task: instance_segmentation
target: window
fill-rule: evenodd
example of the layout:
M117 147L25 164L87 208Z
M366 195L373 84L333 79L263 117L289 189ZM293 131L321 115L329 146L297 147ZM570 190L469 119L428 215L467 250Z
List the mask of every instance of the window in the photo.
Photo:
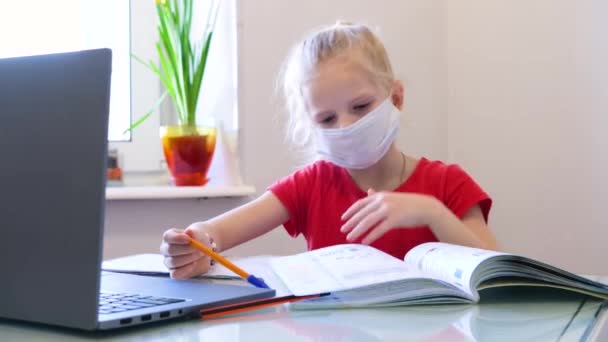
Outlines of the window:
M130 134L122 134L130 124L130 76L129 35L124 33L129 31L129 2L121 0L57 0L51 1L21 0L3 3L0 13L0 32L3 32L0 58L50 53L107 47L113 50L113 69L111 91L109 140L130 140Z
M118 149L125 171L160 171L163 159L159 136L160 115L156 114L131 132L125 132L132 120L141 117L154 105L161 93L161 84L155 74L129 57L133 53L145 60L157 61L155 46L157 38L155 0L56 0L52 1L21 0L4 3L0 15L0 30L11 34L3 34L0 57L7 57L105 47L113 49L113 66L109 136L110 148ZM225 130L234 132L238 129L236 81L236 27L235 0L222 0L220 6L199 102L199 118L212 117L216 123L221 123ZM198 33L202 36L211 1L195 1L193 37ZM172 106L166 104L160 108L161 112L170 111Z

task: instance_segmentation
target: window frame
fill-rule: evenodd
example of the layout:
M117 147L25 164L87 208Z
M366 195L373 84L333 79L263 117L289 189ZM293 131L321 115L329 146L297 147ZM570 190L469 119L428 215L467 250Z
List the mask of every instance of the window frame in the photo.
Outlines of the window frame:
M118 150L119 162L124 171L160 171L162 157L160 149L159 127L160 123L159 116L155 113L130 133L130 140L122 141L109 141L108 148ZM149 19L155 19L156 15L154 1L135 1L129 0L131 53L145 60L151 60L157 63L155 46L156 36L151 32L156 32L156 20ZM129 113L132 122L151 108L160 95L160 82L155 74L138 62L131 58L130 63L131 67L130 82L131 112Z

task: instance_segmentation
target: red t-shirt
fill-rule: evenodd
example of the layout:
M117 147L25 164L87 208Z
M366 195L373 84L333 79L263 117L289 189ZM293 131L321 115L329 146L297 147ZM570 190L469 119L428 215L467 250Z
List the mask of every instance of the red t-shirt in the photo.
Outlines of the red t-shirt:
M288 233L294 237L303 234L307 241L308 250L312 250L333 245L349 243L346 239L346 234L339 231L342 224L341 215L356 201L368 195L359 188L345 169L326 161L317 161L278 181L268 189L277 196L290 213L290 219L283 224ZM422 157L410 176L394 191L425 194L436 197L459 218L463 217L471 207L477 204L481 207L485 220L487 221L492 201L476 182L459 166L446 164L440 161L431 161ZM427 226L411 228L390 230L371 245L401 259L409 250L420 244L439 240Z

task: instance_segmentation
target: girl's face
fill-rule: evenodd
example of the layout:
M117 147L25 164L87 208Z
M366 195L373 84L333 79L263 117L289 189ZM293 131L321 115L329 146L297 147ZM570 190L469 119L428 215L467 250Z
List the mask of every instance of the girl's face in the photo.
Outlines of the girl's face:
M308 113L316 126L322 128L343 128L349 126L374 109L391 95L395 106L401 109L403 98L403 88L399 82L395 82L390 94L387 90L382 88L374 82L371 75L359 64L347 58L334 58L320 64L316 69L310 80L302 88L303 94Z

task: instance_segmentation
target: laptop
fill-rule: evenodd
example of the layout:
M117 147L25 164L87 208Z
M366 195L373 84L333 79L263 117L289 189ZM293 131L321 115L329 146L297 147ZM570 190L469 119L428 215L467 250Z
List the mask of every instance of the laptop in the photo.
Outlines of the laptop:
M199 310L275 296L273 290L245 286L214 284L193 280L175 280L165 277L150 277L101 271L103 236L111 64L111 51L107 49L92 50L36 56L0 59L0 240L2 245L0 249L0 318L41 323L85 330L105 330L198 315Z

